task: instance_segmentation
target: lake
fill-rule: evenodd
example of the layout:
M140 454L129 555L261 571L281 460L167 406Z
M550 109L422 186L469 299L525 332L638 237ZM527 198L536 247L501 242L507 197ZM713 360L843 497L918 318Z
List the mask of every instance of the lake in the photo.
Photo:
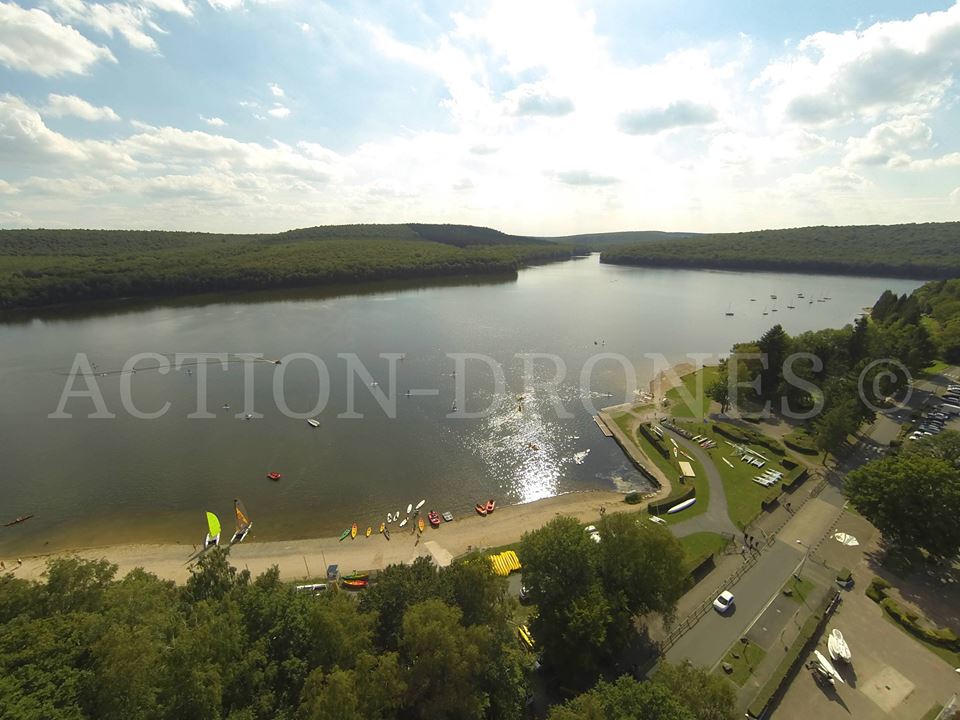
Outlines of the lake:
M886 289L906 293L921 284L910 280L654 269L601 265L596 256L524 269L514 276L447 281L432 285L386 283L351 289L190 298L170 303L90 306L0 324L0 523L33 512L29 522L0 530L0 558L30 552L140 541L202 542L205 509L218 513L229 536L233 498L242 498L255 523L251 539L266 540L335 535L352 522L376 527L386 514L426 497L428 508L471 514L474 502L492 497L506 505L593 487L625 491L649 488L612 440L603 437L592 420L593 408L625 402L659 370L650 354L677 363L691 353L724 354L736 341L753 339L779 321L789 333L847 324ZM79 352L97 367L93 380L113 418L88 418L95 408L90 399L70 398L63 408L72 418L53 418ZM228 362L181 358L180 369L155 369L179 353L224 353ZM470 356L459 369L450 354L476 354L502 365L504 387L497 388L490 364ZM170 407L157 419L138 419L123 409L124 385L140 413ZM374 393L390 394L390 362L396 372L396 413L385 411ZM209 419L194 419L203 370ZM549 386L557 371L554 359L522 359L533 352L557 356L567 375ZM158 354L141 360L136 373L120 371L138 353ZM371 377L348 375L348 362L364 365ZM322 427L313 430L302 417L315 415ZM830 296L825 303L796 299L798 291L813 299ZM270 470L283 474L279 483L265 479ZM261 417L244 420L248 408ZM70 387L87 387L79 377Z

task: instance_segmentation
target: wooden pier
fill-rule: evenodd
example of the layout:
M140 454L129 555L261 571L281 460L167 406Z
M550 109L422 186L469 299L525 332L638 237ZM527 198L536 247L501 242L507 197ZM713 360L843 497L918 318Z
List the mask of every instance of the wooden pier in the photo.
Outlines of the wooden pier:
M594 415L593 419L605 437L613 437L613 434L609 428L604 420L598 415Z

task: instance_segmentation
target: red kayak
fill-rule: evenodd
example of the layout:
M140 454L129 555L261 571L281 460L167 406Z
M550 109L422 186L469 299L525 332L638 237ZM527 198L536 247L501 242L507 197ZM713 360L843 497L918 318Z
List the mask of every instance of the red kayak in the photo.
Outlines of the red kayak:
M428 514L428 519L432 527L439 527L441 520L439 514L435 511L431 510Z
M496 505L495 501L491 498L487 503L485 507L487 515L494 512Z
M486 505L482 504L483 503L479 503L475 505L475 509L478 514L482 516L486 516L487 512Z
M270 480L277 481L281 478L281 474L277 472L273 471L267 473L267 476Z

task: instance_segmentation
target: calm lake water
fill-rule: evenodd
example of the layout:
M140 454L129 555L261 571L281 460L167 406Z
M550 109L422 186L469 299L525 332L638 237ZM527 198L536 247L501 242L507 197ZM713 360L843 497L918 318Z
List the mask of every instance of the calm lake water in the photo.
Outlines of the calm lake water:
M112 305L0 324L0 523L31 512L37 516L14 528L0 528L0 558L31 551L135 541L201 542L205 509L218 513L226 529L232 526L232 499L242 498L255 523L251 539L264 540L337 534L352 522L375 525L387 514L426 497L428 508L471 514L474 502L494 496L503 505L584 489L646 489L613 441L603 438L591 419L592 409L626 401L633 393L620 362L601 353L627 358L636 382L645 389L654 372L653 352L675 363L690 353L724 353L738 340L754 339L778 321L791 333L847 324L886 289L907 293L920 283L907 280L645 269L600 265L596 256L526 269L515 276L423 286L383 284L341 294L300 292L192 299L163 305ZM119 373L132 354L230 353L228 367L208 363L206 402L213 419L188 419L197 410L199 369L191 360L165 374L147 368L157 360L144 360L136 374ZM73 419L53 419L77 353L85 353L101 375L94 378L114 419L89 419L93 403L79 397L66 402ZM555 389L570 417L559 417L543 384L556 375L552 361L536 361L532 378L525 377L522 352L559 355L567 369ZM330 393L317 430L284 414L274 401L276 374L282 373L283 397L293 412L309 413L326 387ZM343 418L349 407L347 361L337 355L354 353L379 384L352 382L357 418ZM380 353L404 354L396 363L397 417L389 418L373 395L389 389L388 363ZM501 363L506 386L498 392L489 366L471 359L457 377L449 353L478 353ZM150 413L169 401L170 410L158 420L135 419L123 410L120 388L128 381L139 410ZM322 384L316 366L307 360L243 363L252 352L271 359L304 352L322 359L330 381ZM459 382L464 388L460 411L491 410L477 419L449 418ZM264 418L243 420L245 387L253 383L247 399ZM762 316L771 293L779 295L778 313ZM797 293L832 299L813 303L796 300ZM436 391L435 395L405 397L407 389ZM275 484L264 477L271 469L284 474ZM585 368L591 377L589 387L580 387Z

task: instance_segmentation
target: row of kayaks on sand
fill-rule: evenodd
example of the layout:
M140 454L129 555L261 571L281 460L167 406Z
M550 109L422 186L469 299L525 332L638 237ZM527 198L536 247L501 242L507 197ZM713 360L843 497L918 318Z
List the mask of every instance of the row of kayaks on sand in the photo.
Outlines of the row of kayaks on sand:
M435 510L428 511L426 515L426 522L420 513L427 500L421 500L414 506L411 502L406 509L406 517L399 521L398 528L404 528L409 522L413 521L418 531L422 533L428 523L435 528L439 528L442 522L452 522L455 518L449 510L440 513ZM360 526L354 522L351 527L344 530L339 537L339 542L348 538L355 539L361 534L367 538L371 537L374 531L373 526L368 526L365 532L361 533ZM401 515L401 510L391 513L387 513L386 520L379 524L379 532L389 541L390 533L387 524L398 521ZM493 511L495 503L492 499L486 504L476 504L477 512L483 515Z

